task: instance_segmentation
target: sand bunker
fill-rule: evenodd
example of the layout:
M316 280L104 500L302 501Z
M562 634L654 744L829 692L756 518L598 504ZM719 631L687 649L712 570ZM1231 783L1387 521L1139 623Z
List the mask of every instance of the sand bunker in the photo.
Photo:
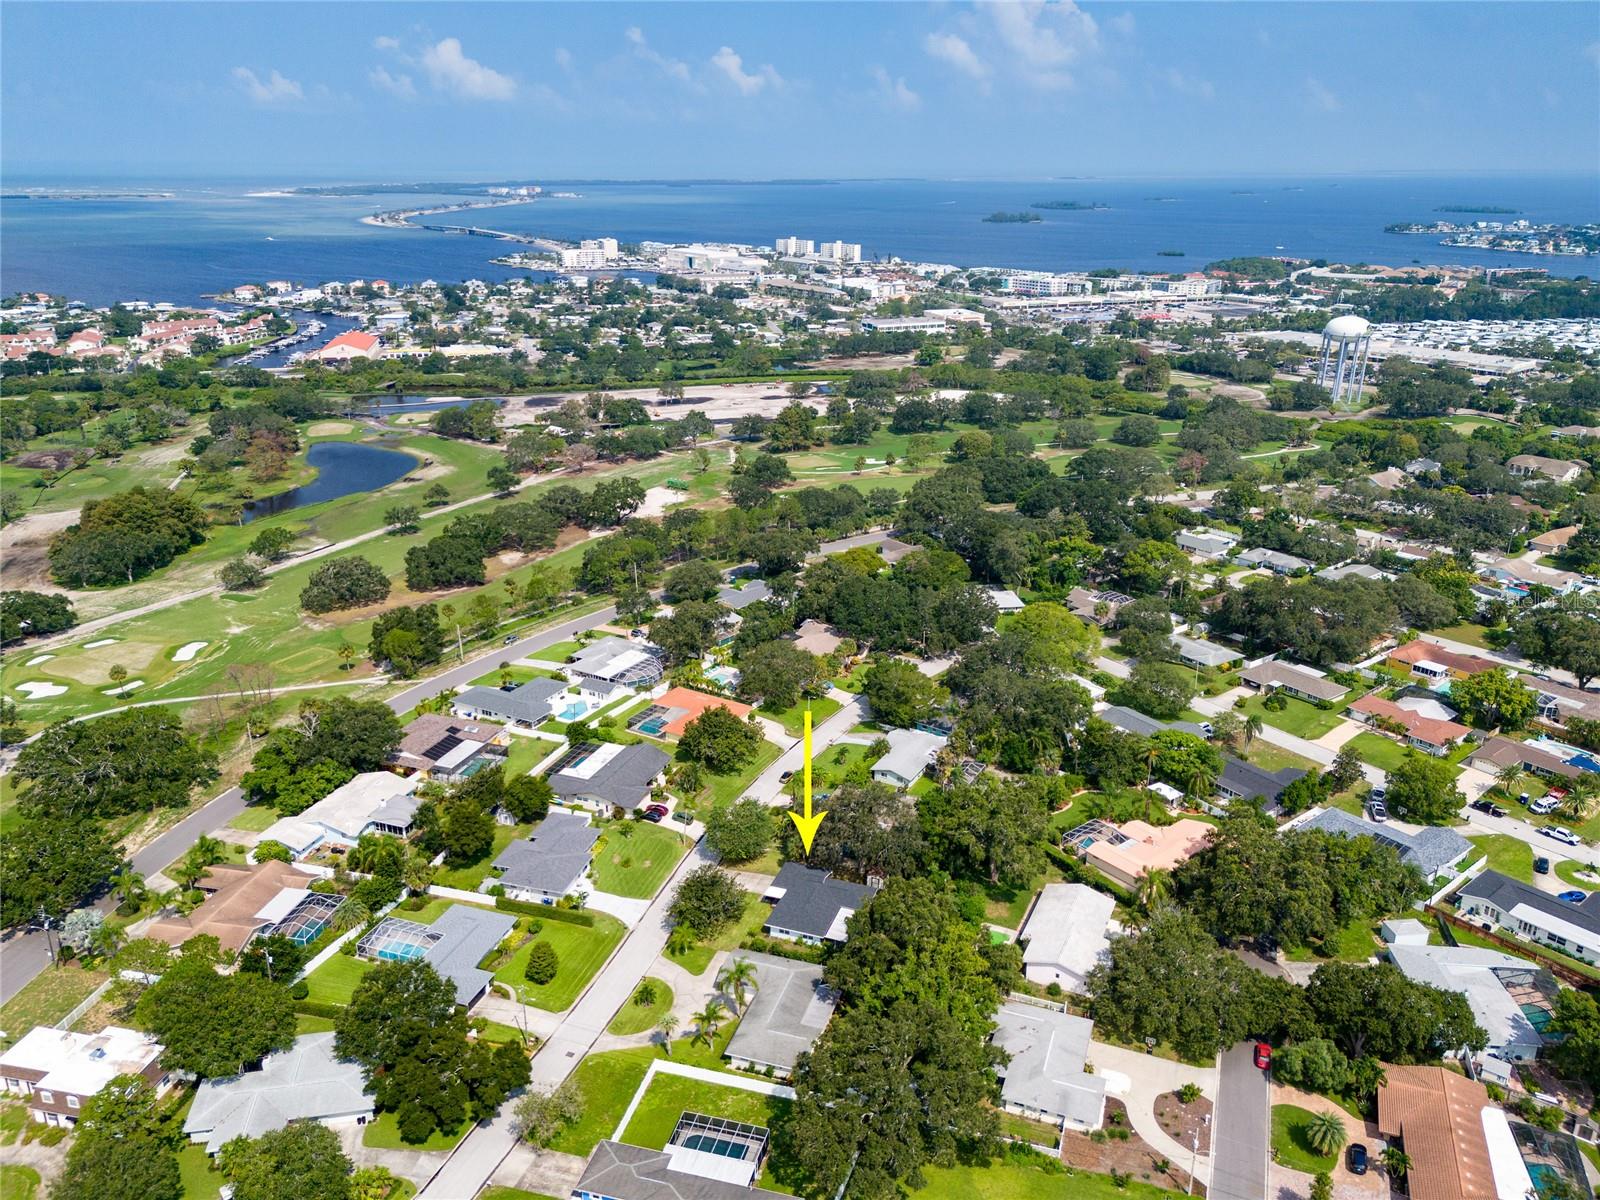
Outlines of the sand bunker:
M683 499L683 495L674 489L660 486L648 489L641 505L634 515L641 518L662 516L667 510L667 506Z
M141 679L129 681L116 688L104 690L103 694L110 696L121 696L143 686L145 681Z
M186 662L191 660L209 643L205 641L193 641L185 644L176 651L173 656L173 662Z
M82 648L86 650L90 650L115 643L120 639L114 638L103 638L85 644Z
M34 657L26 662L24 666L36 666L57 657L53 654L43 654Z
M348 422L338 421L324 421L314 423L308 427L307 432L308 436L328 436L346 434L354 431L354 426Z
M64 685L40 681L31 681L16 685L15 690L31 700L49 698L64 694L69 689Z

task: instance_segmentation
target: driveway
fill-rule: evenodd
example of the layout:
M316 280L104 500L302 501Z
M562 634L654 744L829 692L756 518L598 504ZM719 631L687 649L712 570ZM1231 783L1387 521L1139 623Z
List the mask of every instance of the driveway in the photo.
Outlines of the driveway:
M1269 1085L1266 1073L1254 1066L1252 1043L1242 1042L1221 1054L1220 1079L1213 1134L1213 1167L1207 1195L1213 1200L1263 1200L1267 1196L1270 1143Z
M1192 1147L1181 1144L1162 1129L1155 1117L1155 1102L1160 1095L1177 1090L1187 1083L1194 1083L1213 1101L1217 1095L1218 1074L1215 1068L1201 1068L1094 1040L1090 1045L1089 1059L1098 1075L1105 1079L1108 1093L1124 1102L1134 1130L1152 1149L1186 1170L1193 1164L1195 1177L1206 1184L1211 1176L1211 1159L1205 1155L1196 1156Z

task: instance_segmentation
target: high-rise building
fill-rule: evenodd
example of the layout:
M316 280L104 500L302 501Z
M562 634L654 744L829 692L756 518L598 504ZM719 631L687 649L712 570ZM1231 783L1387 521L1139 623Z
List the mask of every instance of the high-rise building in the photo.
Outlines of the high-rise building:
M775 250L781 255L792 257L811 256L814 252L814 244L812 240L793 237L777 238L774 244Z
M843 243L842 241L823 242L818 249L818 254L823 258L843 262L857 263L862 261L862 248L860 244Z

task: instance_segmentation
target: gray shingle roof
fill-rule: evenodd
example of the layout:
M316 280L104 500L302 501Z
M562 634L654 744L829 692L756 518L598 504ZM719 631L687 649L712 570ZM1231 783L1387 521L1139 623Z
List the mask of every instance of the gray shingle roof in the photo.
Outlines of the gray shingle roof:
M831 873L792 862L784 865L768 890L783 890L783 894L766 923L766 928L790 931L821 939L833 933L836 940L843 941L842 931L833 928L844 910L857 911L874 895L873 888L832 878Z
M809 1050L828 1024L838 997L824 985L820 966L766 954L740 951L734 957L750 961L756 968L758 988L724 1053L729 1057L791 1070L800 1052Z
M290 1049L269 1055L258 1069L234 1077L202 1080L183 1126L184 1133L212 1153L236 1136L256 1137L284 1127L292 1121L368 1115L374 1111L374 1099L366 1093L361 1065L335 1058L333 1031L300 1036Z
M574 1190L574 1194L608 1198L612 1200L787 1200L780 1193L672 1170L667 1152L647 1149L609 1140L599 1142Z
M538 724L551 716L552 700L567 689L564 682L546 677L542 677L526 682L510 692L484 686L474 686L460 693L452 702L456 707L486 716Z
M515 925L515 917L509 914L458 904L447 908L430 927L442 937L426 954L425 961L440 975L455 984L457 1004L469 1005L484 991L493 973L479 968L477 964L509 934Z
M1097 1127L1103 1112L1106 1087L1105 1077L1084 1073L1094 1024L1090 1020L1047 1008L1021 1003L1005 1003L996 1011L993 1043L1011 1057L1009 1063L999 1069L1004 1103L1061 1115L1080 1126Z
M1204 737L1204 730L1196 723L1183 721L1163 722L1125 706L1110 706L1094 715L1126 732L1147 737L1160 730L1170 729Z
M507 886L560 895L565 894L588 867L592 848L600 833L582 817L572 813L550 812L527 839L511 842L494 861L494 866L502 871L498 881Z
M1224 765L1219 780L1219 786L1232 794L1272 804L1288 785L1306 774L1301 768L1285 767L1273 773L1230 755L1224 755Z
M1329 808L1320 810L1295 828L1317 830L1345 837L1366 836L1395 849L1403 862L1416 865L1426 877L1431 877L1456 862L1471 849L1470 843L1455 830L1443 827L1424 826L1414 835L1388 825L1364 821L1344 811Z
M1505 913L1520 904L1595 934L1600 934L1600 892L1593 892L1582 904L1570 904L1536 888L1495 871L1487 870L1478 875L1460 890L1460 896L1482 899Z
M590 776L579 775L569 770L550 776L549 780L556 797L593 798L631 811L648 797L652 782L666 767L670 761L669 756L659 748L644 742L622 747Z
M772 595L770 588L764 580L753 580L741 588L725 586L719 590L716 599L726 607L734 611L738 611L754 603L770 599Z

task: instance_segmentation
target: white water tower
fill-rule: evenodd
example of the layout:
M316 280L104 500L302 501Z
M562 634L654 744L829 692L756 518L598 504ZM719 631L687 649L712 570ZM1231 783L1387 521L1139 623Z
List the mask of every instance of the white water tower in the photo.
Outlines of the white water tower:
M1333 405L1354 407L1359 404L1364 381L1371 341L1370 322L1351 313L1330 319L1323 332L1317 382L1330 391Z

